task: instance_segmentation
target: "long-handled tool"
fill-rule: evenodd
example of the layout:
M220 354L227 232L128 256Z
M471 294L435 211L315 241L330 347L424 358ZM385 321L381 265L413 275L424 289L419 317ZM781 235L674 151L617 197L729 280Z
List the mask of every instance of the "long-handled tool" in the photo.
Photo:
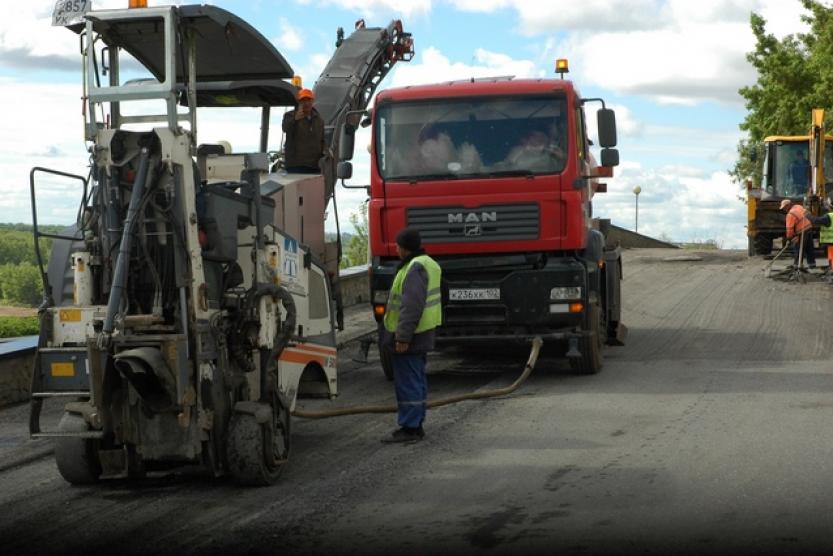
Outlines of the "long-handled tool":
M790 242L785 242L784 246L781 249L773 258L768 265L765 270L765 276L770 279L772 268L775 262L786 250L790 246Z

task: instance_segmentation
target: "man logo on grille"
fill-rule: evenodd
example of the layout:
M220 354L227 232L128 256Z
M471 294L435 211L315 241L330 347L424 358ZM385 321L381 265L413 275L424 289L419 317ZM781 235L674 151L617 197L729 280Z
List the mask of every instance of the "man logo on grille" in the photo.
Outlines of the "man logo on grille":
M465 223L467 224L485 222L497 222L497 211L482 211L479 215L475 212L463 213L462 212L456 213L448 213L448 224L461 223Z

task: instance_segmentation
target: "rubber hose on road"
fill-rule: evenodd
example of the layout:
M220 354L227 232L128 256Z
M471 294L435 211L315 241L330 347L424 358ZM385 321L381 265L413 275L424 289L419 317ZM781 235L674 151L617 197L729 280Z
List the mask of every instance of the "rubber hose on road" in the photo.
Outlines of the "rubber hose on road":
M517 390L527 379L535 367L543 342L539 336L532 341L532 348L522 374L509 386L502 388L457 395L426 402L426 407L430 409L452 404L467 400L481 399L507 395ZM324 411L314 411L296 410L292 412L293 416L309 419L321 419L342 416L364 414L396 413L399 409L395 403L386 405L368 405L347 407Z

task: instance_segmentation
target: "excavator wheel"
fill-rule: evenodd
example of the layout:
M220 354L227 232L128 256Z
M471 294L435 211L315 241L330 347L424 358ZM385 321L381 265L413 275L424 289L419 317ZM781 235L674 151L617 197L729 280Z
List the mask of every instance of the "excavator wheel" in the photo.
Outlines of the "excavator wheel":
M97 482L102 472L102 468L97 453L97 440L67 437L59 437L54 439L54 450L55 458L59 472L65 480L74 485L91 484ZM68 433L87 432L91 430L82 416L73 413L65 412L59 423L59 431Z
M604 334L602 334L601 322L601 309L598 303L592 303L588 308L588 330L593 331L592 335L584 336L580 339L578 347L581 354L580 357L570 358L569 360L571 368L574 373L589 375L598 373L601 369L603 364L602 353L602 348L604 341Z
M759 234L755 236L753 241L754 251L756 255L767 255L771 254L772 250L772 246L773 242L771 236L764 234Z
M235 413L231 418L228 431L227 457L230 473L238 484L249 486L266 486L274 484L278 479L289 456L290 444L290 412L276 397L272 405L271 423L259 424L254 416L242 413Z

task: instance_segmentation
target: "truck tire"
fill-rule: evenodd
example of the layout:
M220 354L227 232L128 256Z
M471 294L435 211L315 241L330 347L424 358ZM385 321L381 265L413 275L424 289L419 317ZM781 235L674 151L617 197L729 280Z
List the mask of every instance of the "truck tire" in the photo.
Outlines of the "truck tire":
M96 440L67 437L59 437L54 439L54 451L56 463L60 474L65 480L74 485L83 485L97 482L102 472L102 468L97 453L98 442ZM65 412L60 421L58 428L61 432L88 432L90 429L83 417L73 413Z
M772 237L766 234L759 234L754 237L754 250L756 255L767 255L771 254L772 250L772 246L773 242Z
M569 358L570 365L573 372L578 374L589 375L598 373L601 369L603 364L602 353L602 347L604 340L601 328L601 309L598 303L594 303L588 306L588 326L587 330L592 332L592 334L584 336L579 340L579 345L580 357Z
M394 381L393 356L389 350L383 347L380 347L380 360L383 372L385 376L388 381Z
M274 484L278 479L289 457L290 441L290 417L288 409L278 402L273 406L271 427L259 424L253 415L237 413L231 417L228 433L227 455L229 470L234 480L239 484L247 486L266 486ZM272 438L267 438L267 434L272 434Z

